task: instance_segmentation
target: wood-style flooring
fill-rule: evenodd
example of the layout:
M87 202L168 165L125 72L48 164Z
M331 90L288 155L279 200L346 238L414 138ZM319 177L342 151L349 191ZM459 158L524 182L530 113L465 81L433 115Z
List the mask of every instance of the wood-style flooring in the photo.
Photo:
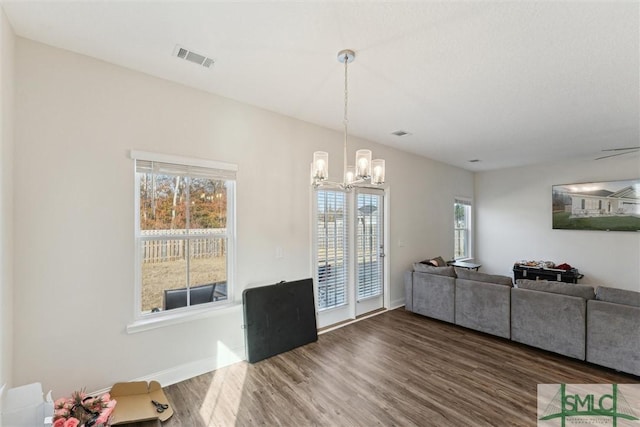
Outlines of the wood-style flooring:
M164 388L176 414L162 426L167 427L270 426L536 426L537 383L639 383L640 378L557 355L397 309L321 335L317 342L254 364L243 362Z

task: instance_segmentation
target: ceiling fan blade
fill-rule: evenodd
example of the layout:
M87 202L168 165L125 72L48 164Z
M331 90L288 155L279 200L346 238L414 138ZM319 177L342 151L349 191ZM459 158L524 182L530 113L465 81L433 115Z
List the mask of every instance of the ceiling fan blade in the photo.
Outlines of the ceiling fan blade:
M631 151L627 151L627 152L618 153L609 155L596 158L595 160L599 160L622 155L629 154L631 153Z
M623 151L632 150L636 150L640 149L640 146L635 146L637 147L618 148L610 149L604 149L600 151Z

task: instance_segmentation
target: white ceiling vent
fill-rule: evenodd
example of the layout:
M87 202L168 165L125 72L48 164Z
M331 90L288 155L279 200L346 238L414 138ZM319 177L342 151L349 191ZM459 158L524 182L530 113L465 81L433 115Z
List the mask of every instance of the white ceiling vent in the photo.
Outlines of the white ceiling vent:
M207 68L211 68L215 61L211 58L188 49L183 47L179 45L176 45L173 55L177 57L189 61Z

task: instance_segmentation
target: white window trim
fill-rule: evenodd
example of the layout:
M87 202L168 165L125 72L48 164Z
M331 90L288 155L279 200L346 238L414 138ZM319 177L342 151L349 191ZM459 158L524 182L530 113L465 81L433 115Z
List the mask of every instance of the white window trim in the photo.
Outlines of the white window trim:
M237 311L243 304L231 300L226 304L218 305L211 307L212 304L203 304L198 306L198 308L193 308L186 310L182 309L170 310L177 313L168 313L160 317L141 318L134 321L126 326L126 330L128 334L137 333L154 329L197 320L224 315Z
M236 242L236 181L228 181L231 190L228 194L227 203L228 214L232 218L231 225L227 227L227 300L223 302L209 303L196 306L155 313L141 313L141 275L139 242L140 218L140 205L139 194L134 190L134 211L135 215L134 230L134 253L135 271L134 275L135 285L133 322L126 326L127 333L134 333L227 313L241 304L235 302ZM237 172L238 168L235 164L209 160L193 158L142 151L130 150L130 159L169 163L224 170ZM136 171L135 161L133 165L135 180L135 189L139 188L140 183Z
M470 261L474 259L474 241L473 234L475 217L473 199L468 197L454 197L454 210L456 205L459 201L462 204L466 204L470 207L471 218L468 224L468 252L467 257L463 258L458 258L457 261ZM454 213L454 231L455 229L455 211ZM454 258L455 260L455 253Z

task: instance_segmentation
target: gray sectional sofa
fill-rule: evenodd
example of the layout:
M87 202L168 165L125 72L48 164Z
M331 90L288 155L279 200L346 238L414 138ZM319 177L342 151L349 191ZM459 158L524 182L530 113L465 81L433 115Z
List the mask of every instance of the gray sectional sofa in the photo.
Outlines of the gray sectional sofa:
M587 334L586 361L626 372L640 375L640 292L636 292L605 287L597 287L595 300L589 300L587 304Z
M598 287L595 291L592 286L554 282L520 279L513 288L511 277L486 274L458 268L430 266L417 262L412 271L405 272L405 308L409 311L508 339L521 343L640 376L640 293L612 288Z

